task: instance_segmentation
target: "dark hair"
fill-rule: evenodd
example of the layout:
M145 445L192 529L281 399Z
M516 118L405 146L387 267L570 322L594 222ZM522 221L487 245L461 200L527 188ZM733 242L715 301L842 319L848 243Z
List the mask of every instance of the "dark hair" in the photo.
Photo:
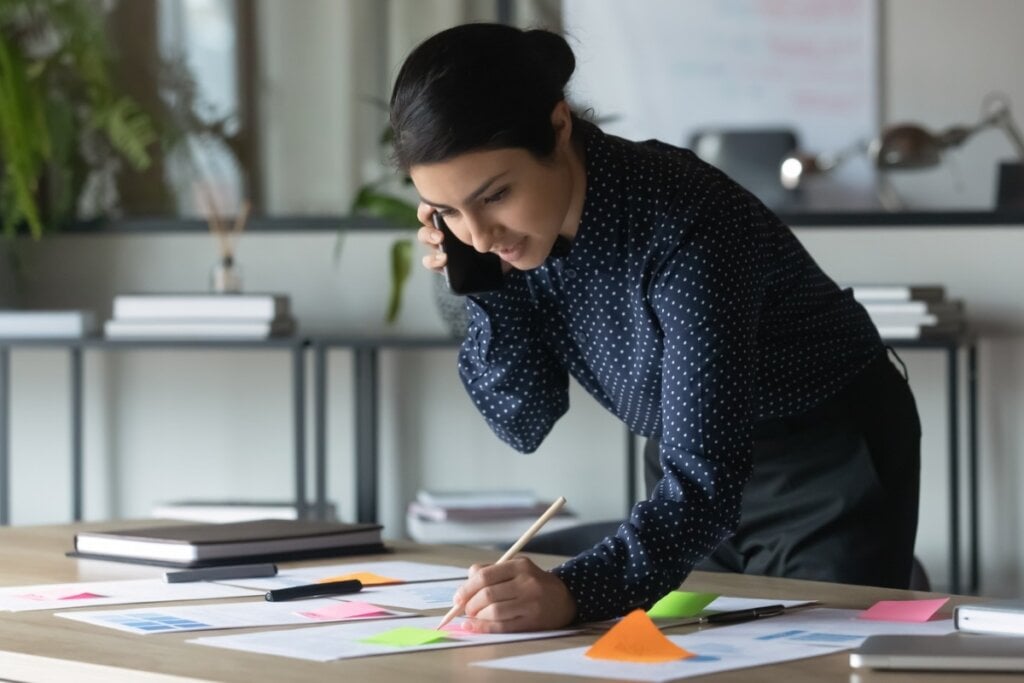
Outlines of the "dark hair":
M394 161L402 168L442 161L472 150L521 147L542 158L550 156L556 140L550 118L554 106L565 98L564 89L576 65L572 50L561 36L545 30L523 30L500 24L477 23L457 26L432 36L415 48L402 65L390 99L390 118L394 143Z

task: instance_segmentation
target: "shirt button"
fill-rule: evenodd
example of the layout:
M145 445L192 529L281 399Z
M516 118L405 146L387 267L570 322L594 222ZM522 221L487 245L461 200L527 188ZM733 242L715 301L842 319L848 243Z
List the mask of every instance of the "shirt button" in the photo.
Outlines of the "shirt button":
M567 278L572 279L576 277L576 272L573 268L568 268L563 271L564 276Z

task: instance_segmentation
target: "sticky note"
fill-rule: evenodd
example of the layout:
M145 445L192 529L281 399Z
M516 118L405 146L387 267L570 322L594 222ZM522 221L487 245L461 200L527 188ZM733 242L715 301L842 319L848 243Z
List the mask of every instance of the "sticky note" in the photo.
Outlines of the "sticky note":
M467 630L464 626L465 622L452 622L442 627L441 630L449 633L453 635L476 635L475 631Z
M643 610L634 610L611 629L586 651L585 656L596 659L641 663L655 663L673 661L694 657L694 654L676 645L666 638Z
M870 608L859 614L857 618L871 620L905 622L927 622L950 598L939 598L937 599L907 600L884 600L878 602Z
M359 640L364 643L379 644L397 647L414 647L442 641L446 639L447 634L442 631L411 627L399 627Z
M89 592L81 592L83 593L72 594L58 597L58 599L63 600L80 600L100 598L107 597L102 595L96 594Z
M387 611L378 606L363 602L352 601L354 602L342 602L316 610L296 612L301 616L316 620L327 620L346 619L387 613Z
M402 580L384 576L370 572L356 572L319 579L316 583L326 583L347 580L359 580L365 586L398 584L405 583Z
M684 618L698 615L712 602L719 596L714 594L673 591L668 594L658 601L647 613L651 618Z

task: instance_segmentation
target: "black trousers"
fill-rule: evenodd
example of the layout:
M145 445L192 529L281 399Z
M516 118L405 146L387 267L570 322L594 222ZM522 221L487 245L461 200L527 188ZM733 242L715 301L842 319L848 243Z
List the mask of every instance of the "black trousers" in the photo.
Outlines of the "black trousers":
M789 418L765 420L755 424L752 477L744 489L741 521L737 532L721 544L697 569L901 588L909 586L917 524L920 472L920 424L913 396L906 381L884 352L843 391L805 414ZM645 478L649 493L661 476L658 439L649 439L645 451Z

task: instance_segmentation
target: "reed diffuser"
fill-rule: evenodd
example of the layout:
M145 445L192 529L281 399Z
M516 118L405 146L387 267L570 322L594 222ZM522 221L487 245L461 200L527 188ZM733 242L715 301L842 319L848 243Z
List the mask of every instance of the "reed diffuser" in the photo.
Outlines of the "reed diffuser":
M219 250L219 258L211 270L210 279L210 290L216 293L240 293L242 289L242 272L237 262L235 249L239 238L245 227L251 207L249 200L244 200L230 230L222 218L209 189L205 185L201 187L208 209L207 220L211 233L216 237Z

